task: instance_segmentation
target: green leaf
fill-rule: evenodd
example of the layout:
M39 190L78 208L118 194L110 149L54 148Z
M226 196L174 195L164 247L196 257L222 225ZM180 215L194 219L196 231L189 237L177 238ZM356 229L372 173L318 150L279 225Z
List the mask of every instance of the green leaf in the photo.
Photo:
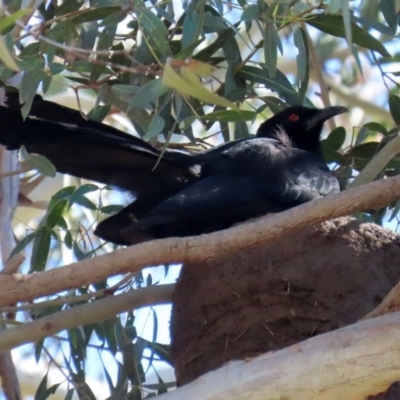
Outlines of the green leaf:
M54 62L52 64L51 62L48 66L52 75L56 75L60 73L65 69L63 64L58 63Z
M130 101L128 108L128 112L134 108L137 107L145 109L148 108L151 103L155 103L158 98L168 92L168 88L164 85L161 79L153 79L140 88Z
M88 9L87 11L83 11L78 15L70 20L74 24L79 25L77 24L82 24L87 22L103 20L114 13L119 11L120 7L113 5L111 6L105 6L104 3L101 7L97 8ZM92 2L91 7L95 7ZM116 1L113 0L114 5Z
M98 105L92 109L87 115L87 118L91 120L100 122L104 120L108 115L110 113L111 105Z
M236 140L249 137L249 133L247 125L245 122L238 122L235 124L234 135L234 140Z
M117 25L124 20L127 16L127 12L124 10L118 10L112 14L103 19L103 21L98 25L101 26L113 26Z
M398 21L398 13L397 15L395 0L380 0L379 5L380 11L381 11L388 26L393 37L396 34Z
M235 104L213 93L206 89L198 78L198 75L188 68L182 67L180 71L180 75L171 67L170 63L167 63L164 69L162 80L165 86L175 90L179 93L197 98L205 103L218 105L235 109L237 109Z
M0 59L6 66L8 68L13 71L19 71L19 68L11 54L8 49L3 37L1 35L0 38Z
M376 154L379 149L381 145L381 143L377 142L366 142L368 143L364 143L352 148L351 155L358 158L367 160L366 161L366 162L370 160Z
M328 4L326 10L326 12L332 14L336 14L341 10L342 4L342 0L331 0Z
M123 208L123 206L117 205L108 205L110 206L105 206L100 208L100 211L105 214L114 214L122 210Z
M54 165L45 157L39 154L27 153L22 146L20 150L20 155L26 153L26 157L23 161L26 163L29 168L34 169L41 173L42 175L50 177L55 177L57 171Z
M14 25L16 21L17 21L32 12L30 8L24 8L17 11L10 15L6 16L0 20L0 30L1 34L4 34L6 30L7 30Z
M42 400L47 387L47 378L48 374L46 373L42 379L39 385L35 394L34 400Z
M97 207L89 200L84 196L85 194L93 192L99 190L98 186L94 184L86 184L77 188L71 196L70 195L69 201L70 205L68 206L70 207L74 204L78 204L87 208L92 209L97 209Z
M30 272L37 271L43 271L45 268L50 248L51 236L50 230L46 228L40 228L36 233L33 244L31 259L30 266Z
M192 0L187 8L183 23L182 30L182 48L185 49L193 43L197 41L201 33L203 28L204 18L204 12L205 0Z
M209 121L228 122L236 122L249 121L253 120L258 116L257 112L244 110L219 110L221 111L216 111L205 115L200 118L203 120Z
M33 232L24 237L23 239L19 241L17 245L15 246L10 255L9 258L10 259L15 255L23 251L32 240L34 240L36 233L37 232Z
M148 130L142 138L147 141L159 135L163 129L165 124L165 120L160 116L155 115L157 116L154 116L148 129Z
M247 6L243 11L241 18L242 21L252 21L258 19L260 15L260 10L257 4L251 4Z
M273 78L270 77L266 68L259 68L247 65L237 72L237 76L248 80L254 83L259 83L265 85L265 87L273 91L278 93L281 98L290 105L295 105L299 103L298 94L293 88L290 82L287 78L282 72L277 69L275 77Z
M280 40L273 21L270 19L265 20L265 28L263 33L264 43L264 49L265 65L270 77L274 78L276 74L277 58L277 53Z
M307 91L309 82L309 74L310 70L309 59L309 50L307 37L306 33L302 27L298 27L294 33L294 43L298 50L298 54L296 57L299 85L299 103L303 104Z
M390 94L389 97L389 109L392 117L396 124L397 125L399 126L400 124L400 98L397 96L393 94Z
M336 151L340 149L344 143L346 138L346 130L342 127L337 127L332 131L326 139L322 141L322 146L327 148L330 151Z
M365 127L371 131L378 132L383 133L381 134L387 135L388 131L387 130L383 125L376 122L370 122L368 123L367 123L363 126Z
M166 27L160 19L148 9L144 5L143 0L134 0L134 10L136 14L141 28L145 37L151 48L157 49L158 51L165 59L172 56L172 52L168 46L168 42L167 38L168 34L168 31Z
M204 40L205 39L201 38L185 48L174 55L174 59L184 59L192 57L193 53L193 52L199 44L201 44Z
M83 4L81 0L69 0L61 3L55 10L55 14L56 16L60 16L69 13L76 11L80 8L81 8Z
M341 16L335 15L318 14L307 20L306 22L310 25L321 31L337 37L345 38L346 34L342 18ZM351 29L353 42L358 45L377 52L384 56L390 57L390 54L379 40L369 34L366 30L351 22Z
M40 84L47 76L44 69L44 65L42 62L41 65L36 68L31 70L24 73L21 80L20 93L20 100L23 105L21 109L21 112L24 119L26 118L28 114L32 104L32 102Z
M60 223L64 210L65 210L68 203L67 200L63 200L54 205L49 211L46 216L46 225L48 229L52 229L57 225L63 225L63 222Z
M65 187L53 195L50 204L51 207L53 201L55 203L61 200L67 199L68 200L71 195L75 192L76 188L76 186L67 186L69 187Z
M352 49L352 32L350 14L349 5L349 1L347 0L343 0L341 1L342 15L343 23L345 30L345 35L347 43L350 49L351 47Z
M87 208L91 210L96 210L97 208L95 204L84 196L82 196L75 199L75 204L77 204L83 207Z
M117 25L110 25L106 26L100 34L97 45L97 50L109 50L113 43L114 39L116 33ZM96 64L91 67L90 82L92 83L97 81L103 73L107 73L103 65L98 65ZM104 55L98 55L96 60L101 60L108 61L108 57Z
M229 28L219 33L219 34L216 40L193 56L194 59L206 62L208 62L212 55L222 48L230 40L234 37L234 32L232 28Z

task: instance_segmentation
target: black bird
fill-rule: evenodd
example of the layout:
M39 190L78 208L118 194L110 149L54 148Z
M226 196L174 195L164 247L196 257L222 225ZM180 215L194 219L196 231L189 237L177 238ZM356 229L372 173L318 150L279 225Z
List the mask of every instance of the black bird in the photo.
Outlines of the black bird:
M29 152L42 154L51 161L59 172L65 173L115 186L120 189L130 191L135 198L133 202L115 215L106 219L99 224L95 232L101 238L119 244L132 244L154 238L195 235L223 229L240 222L271 212L279 212L316 198L340 191L338 182L323 160L320 149L320 136L325 120L347 111L345 107L329 107L322 110L300 106L290 107L280 112L260 125L256 137L227 143L206 151L192 153L168 149L161 158L158 167L154 168L162 152L140 139L98 122L85 120L79 112L44 100L40 96L36 96L28 117L23 122L17 93L9 92L6 97L5 106L0 106L1 125L0 142L12 151L24 145Z

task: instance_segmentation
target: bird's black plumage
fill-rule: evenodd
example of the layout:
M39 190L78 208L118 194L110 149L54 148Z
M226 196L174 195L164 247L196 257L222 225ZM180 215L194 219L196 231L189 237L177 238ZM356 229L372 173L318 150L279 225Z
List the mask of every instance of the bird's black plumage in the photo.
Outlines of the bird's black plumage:
M17 93L9 93L6 98L6 106L0 106L0 142L12 151L24 145L29 152L42 154L51 160L58 171L112 185L132 193L136 200L114 216L108 218L99 224L95 233L107 240L122 244L130 244L153 238L194 235L223 229L232 225L269 212L279 212L310 200L340 191L338 182L323 160L320 149L320 136L324 121L348 110L343 107L331 107L320 110L297 106L285 109L260 125L256 137L234 141L206 151L196 153L168 150L163 154L158 166L154 168L161 155L160 151L143 141L109 126L97 122L85 120L78 112L44 100L37 96L26 120L22 120Z

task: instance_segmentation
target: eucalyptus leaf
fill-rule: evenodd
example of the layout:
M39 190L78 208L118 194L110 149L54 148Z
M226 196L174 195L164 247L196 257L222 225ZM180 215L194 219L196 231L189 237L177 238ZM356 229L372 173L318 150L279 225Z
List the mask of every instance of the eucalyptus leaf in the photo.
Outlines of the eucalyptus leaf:
M346 38L346 33L343 21L341 16L335 15L317 14L306 21L308 24L321 31L337 37ZM358 45L377 52L384 56L390 56L390 54L380 41L356 24L351 22L352 41Z
M389 109L393 119L398 127L400 124L400 97L393 94L390 94L389 97Z

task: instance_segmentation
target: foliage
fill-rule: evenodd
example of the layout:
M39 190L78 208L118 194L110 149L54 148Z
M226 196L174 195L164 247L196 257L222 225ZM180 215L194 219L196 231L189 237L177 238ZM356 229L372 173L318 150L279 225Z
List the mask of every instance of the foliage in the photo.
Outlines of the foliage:
M396 134L400 120L400 104L397 63L399 59L397 34L399 5L395 0L354 2L338 0L325 1L246 1L196 0L180 3L172 1L108 0L45 2L34 8L23 8L18 0L12 0L0 19L0 80L5 83L18 72L22 73L19 85L23 114L27 115L35 94L40 90L45 94L52 94L67 86L79 96L85 90L95 96L94 107L89 114L91 119L101 120L112 110L118 109L128 117L138 135L162 147L178 143L189 148L210 146L215 138L226 141L250 136L260 121L289 104L326 105L328 100L357 110L348 118L358 125L353 128L336 127L323 142L324 154L340 178L343 189ZM36 359L45 357L60 366L71 385L65 398L71 398L75 390L81 397L96 398L86 378L87 349L91 346L98 349L111 398L141 399L167 390L173 383L165 383L158 375L158 384L146 386L143 381L154 360L169 362L167 347L156 342L156 328L151 342L138 336L134 323L134 316L131 312L97 324L71 330L57 340L58 350L50 354L46 344L51 339L35 344ZM31 243L30 273L54 266L54 254L66 247L71 250L76 260L81 260L109 248L91 235L91 224L103 213L114 213L119 206L106 204L104 194L108 189L92 184L64 188L53 196L37 228L21 239L13 253L19 252ZM30 319L74 306L79 301L85 301L135 287L154 284L150 277L145 284L141 274L114 285L108 282L72 291L64 304L30 312ZM24 154L29 166L48 174L54 174L51 165L37 156ZM400 172L400 157L393 157L382 170L376 172L379 178ZM58 388L58 384L50 387L45 374L35 398L45 399ZM387 209L360 216L382 223ZM105 361L105 352L116 360L111 369ZM392 205L391 219L397 218L400 205ZM77 219L86 221L88 214L92 221L80 224ZM147 358L148 367L146 371L141 361Z

